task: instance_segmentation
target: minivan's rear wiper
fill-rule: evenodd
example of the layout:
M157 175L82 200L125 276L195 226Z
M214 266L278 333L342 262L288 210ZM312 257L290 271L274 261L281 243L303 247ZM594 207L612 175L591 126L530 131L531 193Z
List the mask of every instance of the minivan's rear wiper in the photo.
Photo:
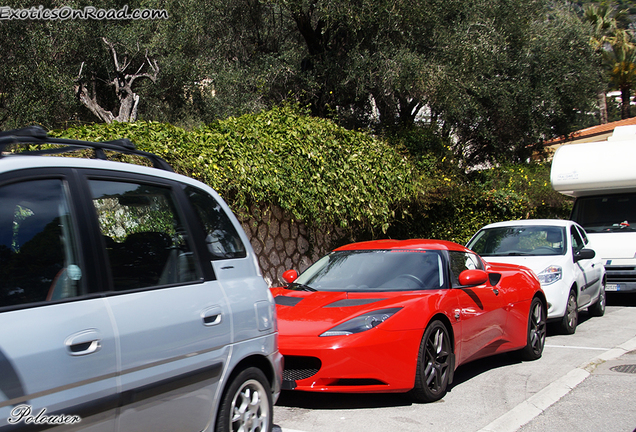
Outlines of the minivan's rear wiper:
M317 291L317 290L307 285L302 284L294 282L293 282L289 284L287 288L293 290L297 290L314 292Z

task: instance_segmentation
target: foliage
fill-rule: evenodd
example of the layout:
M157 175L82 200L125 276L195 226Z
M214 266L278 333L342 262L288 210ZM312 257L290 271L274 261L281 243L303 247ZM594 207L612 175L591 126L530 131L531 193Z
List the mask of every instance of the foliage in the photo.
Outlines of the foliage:
M179 172L209 184L226 198L235 211L247 213L251 204L276 203L307 224L328 224L350 229L364 229L378 234L387 230L392 220L401 218L405 203L412 194L414 169L405 156L384 142L365 133L348 131L329 121L310 117L295 106L282 106L257 115L251 114L219 121L190 131L166 124L148 122L105 124L77 127L55 132L57 136L89 140L107 140L128 137L142 150L158 154L163 157Z
M622 120L631 117L630 109L631 101L631 91L636 79L636 46L634 42L633 31L621 27L619 23L627 14L627 9L616 9L606 5L587 4L584 9L584 21L590 24L592 30L591 45L597 52L601 53L610 87L620 91L622 100L621 113Z
M450 72L446 81L433 106L433 112L442 112L442 118L451 125L451 130L457 137L456 152L464 157L470 165L480 162L501 163L526 161L539 146L542 140L569 133L580 115L593 107L594 97L600 87L597 71L599 64L588 42L589 36L586 29L572 12L566 9L544 10L538 2L527 2L521 12L510 2L496 2L483 12L465 23L465 31L458 33L450 43L446 54ZM534 20L529 17L544 13L545 19Z
M550 183L550 165L546 163L530 163L508 164L488 169L473 170L467 173L460 168L450 149L450 144L438 139L427 127L400 134L399 143L409 149L419 176L415 186L415 194L409 208L409 218L392 224L388 234L394 237L416 237L445 239L465 244L476 231L486 224L498 221L533 218L568 218L572 203L571 199L553 190Z
M223 118L261 112L288 100L310 106L312 114L332 119L350 129L369 128L387 133L412 127L416 122L426 122L441 139L454 138L452 150L469 164L485 161L523 161L539 141L570 132L596 99L599 65L588 44L589 32L572 11L548 0L418 0L414 1L362 0L350 3L337 0L218 0L169 2L164 0L105 0L98 7L166 9L169 20L2 20L0 26L0 125L4 129L38 123L50 128L95 121L94 115L79 103L73 89L77 82L95 83L99 106L116 114L119 100L110 86L115 69L102 37L116 45L120 58L127 54L133 71L138 70L147 54L160 68L156 83L137 80L134 90L140 97L138 118L194 128ZM43 0L42 7L84 7L86 1ZM27 1L9 1L10 7L32 7Z
M527 218L568 218L572 200L552 190L549 181L550 164L524 163L466 172L459 167L448 145L427 127L416 128L392 136L390 141L381 140L364 133L347 131L330 121L309 117L305 111L293 106L283 106L258 114L226 119L189 131L167 124L148 122L104 124L76 127L51 133L57 136L98 141L129 137L140 149L161 155L180 173L196 178L212 186L226 199L234 211L247 215L251 205L277 203L290 212L296 219L317 227L333 225L346 228L348 241L387 237L398 238L438 238L464 243L483 225L496 221Z

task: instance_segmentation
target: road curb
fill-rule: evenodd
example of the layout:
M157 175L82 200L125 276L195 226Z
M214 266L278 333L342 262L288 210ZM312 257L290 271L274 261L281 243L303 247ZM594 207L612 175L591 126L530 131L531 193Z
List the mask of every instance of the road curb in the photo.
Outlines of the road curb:
M636 350L636 336L622 344L603 353L589 361L574 369L564 376L549 385L478 431L479 432L514 432L533 419L559 400L587 378L599 365L619 357L629 352Z

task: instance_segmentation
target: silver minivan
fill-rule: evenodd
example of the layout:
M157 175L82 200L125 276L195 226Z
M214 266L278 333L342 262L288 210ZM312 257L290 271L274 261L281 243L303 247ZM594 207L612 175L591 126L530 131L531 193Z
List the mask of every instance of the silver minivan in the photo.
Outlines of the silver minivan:
M98 143L52 138L42 129L35 127L0 133L0 431L43 429L106 431L272 431L273 406L279 394L282 377L282 357L278 351L275 307L249 241L233 213L214 190L202 183L174 173L162 158L136 150L128 140ZM153 167L107 160L111 153L132 155L149 160ZM97 158L49 156L71 150L94 154ZM25 143L46 145L20 153L9 152Z

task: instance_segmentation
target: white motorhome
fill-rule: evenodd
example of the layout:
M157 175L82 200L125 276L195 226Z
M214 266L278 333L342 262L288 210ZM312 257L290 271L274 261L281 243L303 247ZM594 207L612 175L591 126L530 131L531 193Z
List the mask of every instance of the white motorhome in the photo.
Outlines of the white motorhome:
M613 135L605 141L566 145L559 147L554 156L551 169L551 182L554 190L576 198L570 218L585 228L591 241L591 246L602 259L605 265L607 278L606 291L636 291L636 126L621 126L614 129Z

